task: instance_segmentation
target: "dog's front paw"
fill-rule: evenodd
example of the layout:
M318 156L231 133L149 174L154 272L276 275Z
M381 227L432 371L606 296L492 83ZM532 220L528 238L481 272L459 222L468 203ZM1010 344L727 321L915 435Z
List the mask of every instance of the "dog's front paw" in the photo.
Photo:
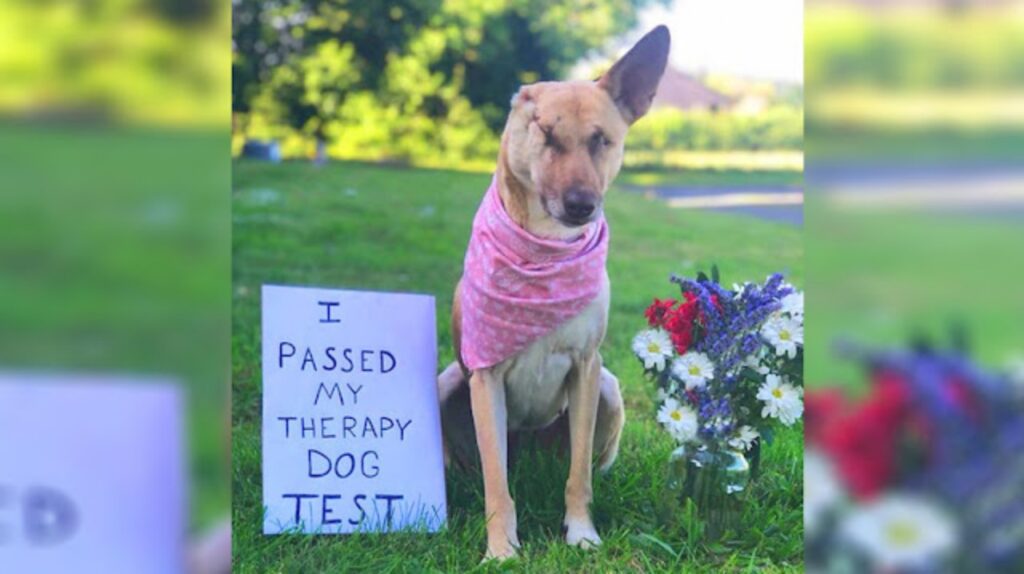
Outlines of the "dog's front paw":
M517 558L517 547L507 541L503 544L488 544L488 549L482 562L495 561L502 562L510 559Z
M582 520L566 518L564 525L566 530L566 541L570 546L574 546L585 549L590 549L595 548L601 544L601 540L592 523L589 519Z

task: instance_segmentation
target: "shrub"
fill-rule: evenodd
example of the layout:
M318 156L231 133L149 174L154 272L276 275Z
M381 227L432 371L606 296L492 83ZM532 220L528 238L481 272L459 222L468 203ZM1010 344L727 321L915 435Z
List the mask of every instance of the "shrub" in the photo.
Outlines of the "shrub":
M688 150L746 150L750 151L786 149L790 150L801 149L803 140L803 110L795 106L777 105L755 115L746 115L728 112L683 111L675 109L664 109L656 110L636 124L631 130L627 140L627 147L630 151L657 152Z

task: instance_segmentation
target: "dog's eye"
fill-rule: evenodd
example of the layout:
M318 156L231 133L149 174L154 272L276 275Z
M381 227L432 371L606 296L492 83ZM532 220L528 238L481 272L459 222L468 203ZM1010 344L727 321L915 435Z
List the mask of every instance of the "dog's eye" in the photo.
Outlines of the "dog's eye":
M544 136L544 145L550 147L554 147L558 144L555 139L551 128L544 127L540 127L542 133Z
M596 153L602 149L610 146L611 142L602 132L598 131L592 135L589 142L589 146L592 153Z
M558 142L553 133L553 128L541 126L537 124L544 136L544 145L549 148L557 152L562 151L562 145Z

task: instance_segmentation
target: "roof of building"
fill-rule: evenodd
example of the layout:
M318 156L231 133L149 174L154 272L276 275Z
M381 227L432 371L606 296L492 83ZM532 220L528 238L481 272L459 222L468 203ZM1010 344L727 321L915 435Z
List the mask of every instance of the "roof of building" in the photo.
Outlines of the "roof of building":
M729 97L707 86L698 78L669 66L665 71L653 101L653 107L672 107L685 110L694 109L717 109L730 106L734 101Z

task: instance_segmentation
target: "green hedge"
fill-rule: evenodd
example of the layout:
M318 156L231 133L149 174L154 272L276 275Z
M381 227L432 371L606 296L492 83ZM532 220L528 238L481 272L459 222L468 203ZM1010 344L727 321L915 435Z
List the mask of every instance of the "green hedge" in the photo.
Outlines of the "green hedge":
M400 109L375 105L372 95L366 93L365 98L349 97L338 116L326 124L327 151L334 158L373 161L387 161L417 165L469 169L491 166L498 151L498 136L489 131L472 108L465 104L452 108L446 121L432 120L423 116L403 115ZM673 153L696 151L769 151L802 149L803 131L802 108L779 104L753 116L728 112L687 112L671 109L655 110L631 128L626 144L631 166L666 167L674 164L668 159ZM282 142L284 156L292 158L311 156L316 146L310 136L267 121L255 114L245 122L244 136L255 139L275 139ZM237 155L244 137L236 138L234 151Z
M709 150L748 150L752 151L785 149L790 150L801 149L803 141L803 114L801 108L780 105L772 107L757 115L746 115L728 112L688 112L672 109L656 110L636 124L630 131L627 141L627 149L632 151Z

